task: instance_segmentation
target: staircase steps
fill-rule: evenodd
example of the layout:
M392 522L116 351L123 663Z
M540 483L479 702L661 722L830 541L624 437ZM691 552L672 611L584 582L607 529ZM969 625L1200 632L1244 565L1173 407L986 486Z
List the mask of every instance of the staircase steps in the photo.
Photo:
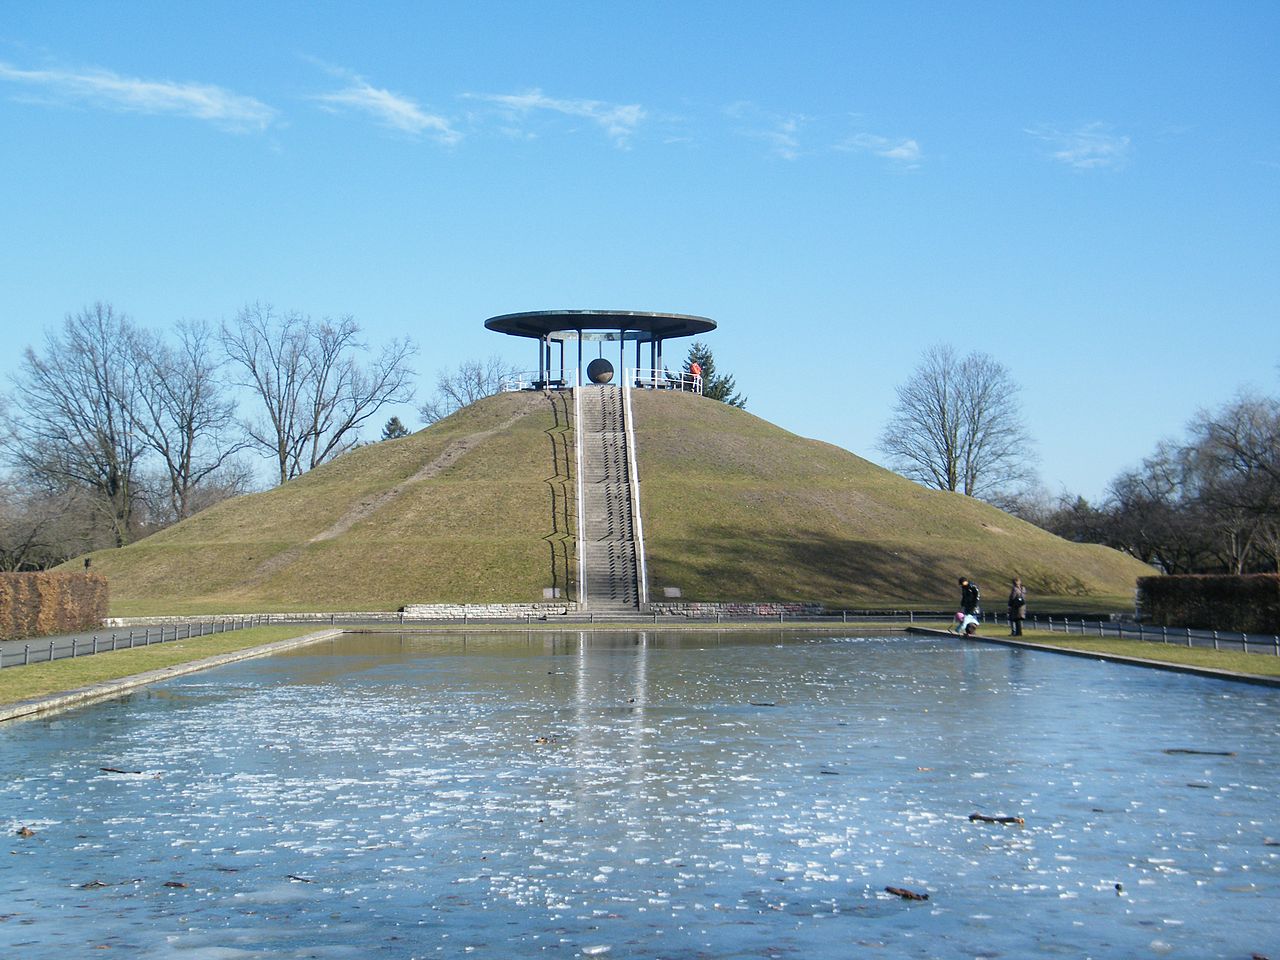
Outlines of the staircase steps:
M603 612L637 610L639 597L637 560L621 390L617 387L594 385L581 388L581 422L578 426L579 441L583 444L583 500L579 512L585 554L586 598L589 610Z

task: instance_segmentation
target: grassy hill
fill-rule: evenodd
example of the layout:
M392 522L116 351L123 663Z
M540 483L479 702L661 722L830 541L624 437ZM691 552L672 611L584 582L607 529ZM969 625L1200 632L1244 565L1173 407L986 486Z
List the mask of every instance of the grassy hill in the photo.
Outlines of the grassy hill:
M94 570L109 577L112 613L122 615L232 611L343 610L393 610L406 603L541 599L544 586L566 586L567 558L573 554L572 500L564 450L573 448L563 399L550 401L539 394L523 393L492 397L406 438L367 445L273 490L227 501L126 548L94 553Z
M1001 610L1012 575L1021 575L1035 605L1076 606L1085 600L1131 609L1135 578L1152 573L1149 567L1106 547L1070 543L968 496L926 489L836 446L799 437L729 405L686 394L633 393L646 542L652 595L660 599L663 586L678 586L686 599L730 599L821 600L833 606L944 605L957 602L957 577L968 574L981 585L987 609Z
M568 585L573 547L572 435L568 427L568 398L522 393L493 396L407 438L367 445L272 491L230 500L129 547L94 554L94 569L108 576L116 615L304 610L385 610L416 602L540 600L544 587ZM664 585L680 587L686 599L818 600L836 607L954 604L958 574L977 577L990 606L998 606L1010 576L1019 572L1042 610L1047 600L1130 605L1134 580L1149 568L1104 547L1070 544L969 497L929 491L835 446L801 438L726 404L680 394L639 392L633 394L651 587L658 598Z

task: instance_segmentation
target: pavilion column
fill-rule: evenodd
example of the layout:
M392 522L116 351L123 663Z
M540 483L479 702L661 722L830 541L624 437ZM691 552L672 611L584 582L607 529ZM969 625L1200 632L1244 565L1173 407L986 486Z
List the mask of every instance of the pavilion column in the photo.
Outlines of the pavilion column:
M577 329L577 350L578 354L577 367L577 371L575 379L575 385L582 385L582 380L583 342L582 329Z
M540 385L545 386L547 378L546 373L546 361L545 338L543 335L538 338L539 348L539 379Z

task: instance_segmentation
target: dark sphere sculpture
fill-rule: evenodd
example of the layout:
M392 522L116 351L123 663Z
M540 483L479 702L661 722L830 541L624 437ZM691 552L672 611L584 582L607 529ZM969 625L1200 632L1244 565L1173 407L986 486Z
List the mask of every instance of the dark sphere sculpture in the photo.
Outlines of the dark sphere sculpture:
M610 361L602 358L598 358L591 361L587 368L587 376L592 383L601 384L607 384L613 379L614 369Z

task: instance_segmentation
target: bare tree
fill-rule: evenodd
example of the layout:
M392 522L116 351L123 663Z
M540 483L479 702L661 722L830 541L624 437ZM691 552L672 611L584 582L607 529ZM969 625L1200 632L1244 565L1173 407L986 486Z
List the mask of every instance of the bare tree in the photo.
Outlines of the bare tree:
M419 407L419 413L425 423L430 425L483 398L497 393L501 390L504 379L515 376L519 370L499 356L493 355L484 360L471 359L462 361L454 371L442 370L438 373L434 396Z
M148 447L159 457L164 469L167 494L166 512L173 521L181 520L223 498L244 491L251 472L232 458L248 444L235 419L235 402L228 397L219 372L224 360L215 352L216 333L203 322L178 323L176 344L172 346L153 334L137 332L133 347L141 377L137 426Z
M1018 388L1003 365L987 354L975 352L961 359L949 344L927 348L910 379L897 389L897 402L892 416L881 435L879 445L899 472L923 485L989 499L1033 479L1031 441L1022 420L1017 398Z
M50 499L38 500L11 482L0 482L0 571L14 571L46 569L50 555L51 531L60 513ZM66 558L57 558L54 563Z
M1105 513L1107 522L1099 542L1107 542L1171 573L1242 573L1277 568L1280 539L1280 400L1246 394L1216 412L1201 411L1188 426L1189 437L1182 441L1163 440L1137 469L1124 472L1112 481Z
M1162 441L1152 455L1144 459L1139 468L1123 472L1111 482L1108 492L1108 517L1107 542L1145 562L1157 565L1167 573L1185 573L1203 570L1213 554L1213 540L1207 533L1202 510L1192 494L1193 481L1184 449L1171 441Z
M0 480L0 570L15 571L48 569L85 552L111 546L114 539L99 507L92 502L92 494L80 485L67 485L57 489L19 482L17 477Z
M9 460L22 474L55 489L72 483L92 492L94 503L110 523L116 545L123 545L131 539L134 507L139 498L138 467L146 449L135 426L140 393L137 372L130 346L133 336L132 324L124 314L117 314L110 304L101 303L65 318L61 332L47 334L42 354L28 348L12 381L15 391L14 413L0 439Z
M1280 400L1246 394L1216 413L1201 412L1190 425L1191 437L1184 452L1192 467L1195 486L1193 493L1213 527L1218 531L1229 572L1244 573L1259 542L1269 546L1274 542L1274 530L1280 511Z
M407 364L417 350L407 338L390 342L365 368L356 357L367 348L358 338L360 328L351 316L316 322L296 312L279 314L269 305L253 304L243 309L232 324L223 324L222 340L225 351L243 375L242 385L252 390L261 403L266 420L244 424L251 441L275 459L282 484L357 445L359 427L386 405L412 400L411 371Z
M1091 543L1109 543L1108 534L1109 518L1105 510L1089 503L1083 496L1070 494L1064 490L1059 497L1055 508L1038 525L1060 537L1076 542Z

